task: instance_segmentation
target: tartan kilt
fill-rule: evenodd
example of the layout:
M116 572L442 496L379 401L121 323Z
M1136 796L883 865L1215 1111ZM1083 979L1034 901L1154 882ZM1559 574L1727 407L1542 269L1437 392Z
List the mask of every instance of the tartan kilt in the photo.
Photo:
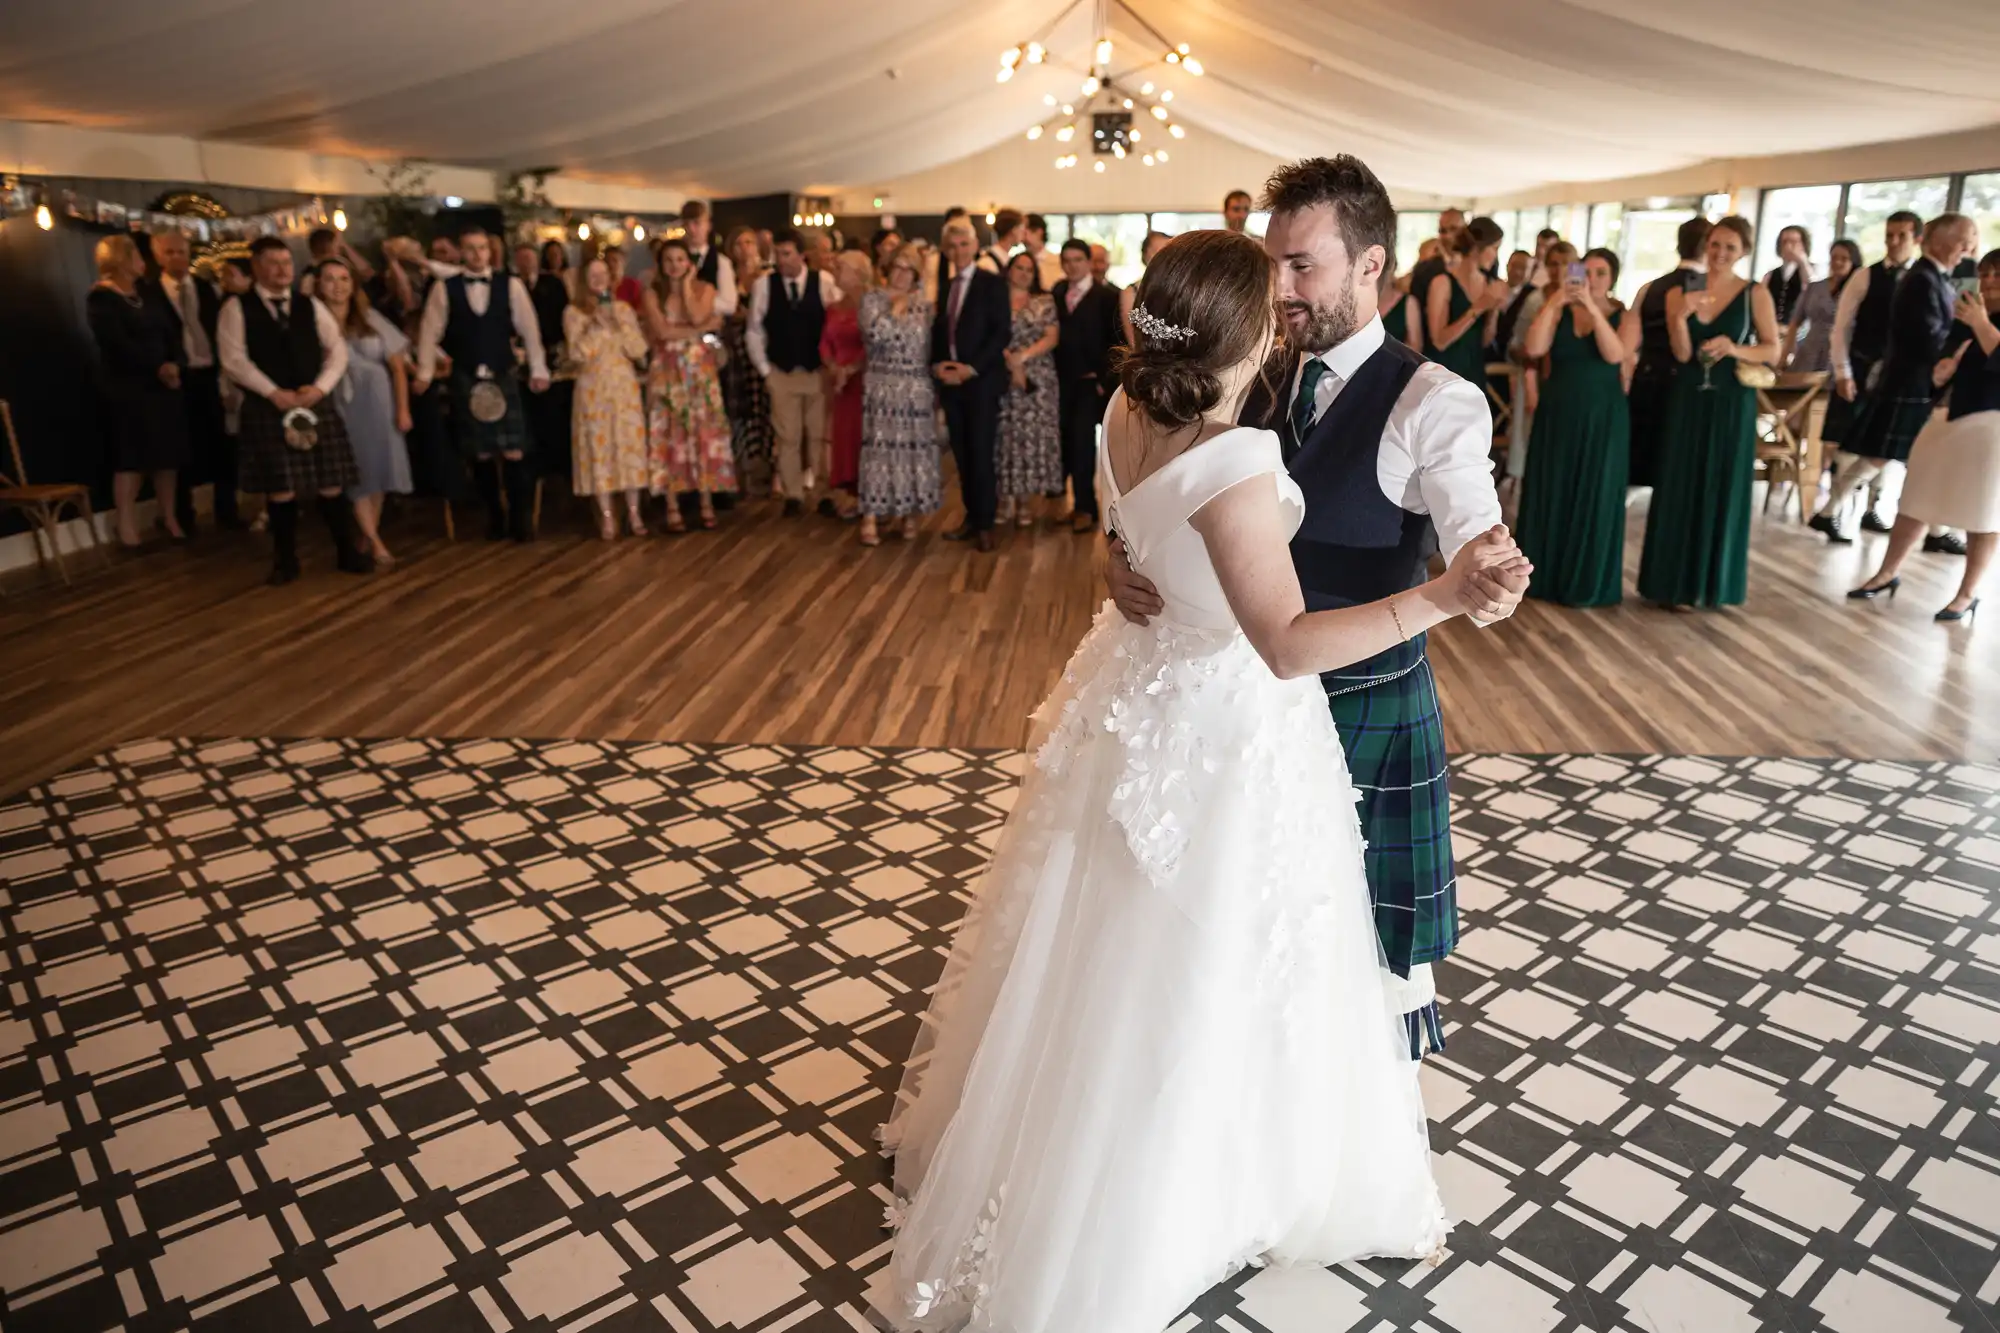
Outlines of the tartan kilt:
M517 379L511 374L499 374L491 381L499 387L506 401L506 412L498 421L486 423L475 420L470 409L470 394L477 381L474 376L454 371L450 379L450 410L455 440L462 456L469 460L484 459L507 453L527 454L532 451L533 443Z
M1852 439L1842 444L1844 451L1861 457L1893 461L1907 461L1917 437L1930 420L1934 399L1930 393L1916 394L1883 392L1872 395L1858 418Z
M1366 687L1330 691L1329 704L1358 794L1361 829L1365 840L1364 867L1379 936L1390 970L1405 977L1414 964L1435 962L1449 954L1459 941L1455 874L1450 837L1447 765L1439 703L1427 656L1401 675Z
M311 450L297 450L285 443L281 412L262 396L246 392L240 415L238 442L238 487L243 491L255 494L295 493L301 496L357 485L359 477L345 423L331 399L323 399L313 410L318 418L318 441Z

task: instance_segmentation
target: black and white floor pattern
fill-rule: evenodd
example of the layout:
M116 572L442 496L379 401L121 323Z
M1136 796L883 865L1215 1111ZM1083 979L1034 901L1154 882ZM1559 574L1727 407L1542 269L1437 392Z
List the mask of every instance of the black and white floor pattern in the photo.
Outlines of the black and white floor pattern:
M240 741L137 743L0 805L0 1325L10 1333L204 1330L860 1331L862 1275L884 1258L885 1167L870 1138L1022 761L1017 754L549 742ZM2000 1268L2000 769L1942 764L1483 756L1454 766L1466 941L1442 974L1451 1046L1425 1070L1439 1170L1460 1225L1445 1265L1249 1273L1198 1302L1174 1333L1995 1332Z

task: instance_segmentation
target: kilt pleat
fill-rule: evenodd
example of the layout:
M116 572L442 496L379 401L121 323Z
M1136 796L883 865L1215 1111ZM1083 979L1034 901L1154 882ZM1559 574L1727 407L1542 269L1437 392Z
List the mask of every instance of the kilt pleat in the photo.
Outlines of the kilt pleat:
M506 411L500 419L490 423L477 421L470 409L470 396L477 381L473 376L454 372L450 381L451 416L455 437L461 454L468 459L488 458L505 453L526 453L532 450L533 440L517 381L512 375L502 375L491 381L499 387L506 401Z
M354 486L360 479L342 416L330 400L323 400L313 410L318 418L317 443L309 450L297 450L285 443L281 412L265 398L247 392L240 416L238 443L238 486L252 494L315 493Z

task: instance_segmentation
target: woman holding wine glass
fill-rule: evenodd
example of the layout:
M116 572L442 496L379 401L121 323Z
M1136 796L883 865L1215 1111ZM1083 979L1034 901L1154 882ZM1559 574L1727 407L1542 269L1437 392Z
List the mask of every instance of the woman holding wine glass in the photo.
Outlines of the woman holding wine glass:
M1740 277L1735 268L1752 250L1752 227L1743 217L1730 216L1716 223L1707 240L1707 280L1702 291L1674 290L1667 298L1667 323L1674 356L1680 364L1668 398L1655 488L1648 519L1637 589L1642 597L1672 609L1742 604L1747 594L1747 559L1755 453L1756 389L1743 375L1748 367L1771 367L1783 350L1769 288Z

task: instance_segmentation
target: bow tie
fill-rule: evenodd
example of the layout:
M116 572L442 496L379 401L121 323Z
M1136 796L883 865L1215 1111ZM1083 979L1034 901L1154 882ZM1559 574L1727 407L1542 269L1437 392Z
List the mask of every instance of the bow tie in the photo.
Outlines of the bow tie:
M469 274L464 276L464 281L468 284L479 284L484 285L490 283L490 275L471 275Z

